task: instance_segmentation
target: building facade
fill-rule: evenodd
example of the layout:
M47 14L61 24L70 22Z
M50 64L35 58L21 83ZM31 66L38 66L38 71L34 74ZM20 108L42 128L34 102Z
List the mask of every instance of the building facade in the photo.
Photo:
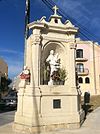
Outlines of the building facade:
M6 62L1 58L0 59L0 86L1 88L1 84L4 77L7 78L8 78L8 66Z
M6 62L1 58L0 59L0 78L3 76L8 76L8 66Z
M95 43L91 41L83 41L79 39L76 39L77 44L76 55L76 62L78 77L78 81L80 86L81 92L82 90L82 95L84 95L84 92L90 92L91 96L92 95L100 94L100 68L99 70L100 64L100 47L98 43Z

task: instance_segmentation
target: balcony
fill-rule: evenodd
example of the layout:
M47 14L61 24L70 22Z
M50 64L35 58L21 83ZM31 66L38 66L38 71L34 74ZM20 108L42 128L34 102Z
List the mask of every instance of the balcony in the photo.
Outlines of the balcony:
M77 68L77 72L78 76L85 76L89 74L89 72L88 68Z
M88 61L88 59L83 57L84 58L77 58L76 56L76 62L84 62Z

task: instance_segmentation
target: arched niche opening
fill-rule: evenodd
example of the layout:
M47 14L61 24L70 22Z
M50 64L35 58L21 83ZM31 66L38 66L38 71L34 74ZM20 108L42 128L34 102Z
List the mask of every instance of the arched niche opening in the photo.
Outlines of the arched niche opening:
M40 71L40 84L43 85L48 85L48 82L50 78L50 67L48 67L46 60L50 54L50 51L53 50L54 51L54 55L57 54L58 54L58 56L60 60L60 68L65 67L65 60L64 62L65 57L64 59L65 53L65 49L63 45L64 44L62 44L58 42L48 42L47 45L46 43L42 49L41 56Z

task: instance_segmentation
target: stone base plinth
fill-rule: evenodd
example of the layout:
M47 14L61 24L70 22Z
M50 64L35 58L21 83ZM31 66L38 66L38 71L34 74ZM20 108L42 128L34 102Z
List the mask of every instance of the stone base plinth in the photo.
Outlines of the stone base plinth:
M34 133L38 133L36 134L46 132L53 131L61 129L75 129L80 128L84 120L84 111L80 111L79 115L80 121L81 122L78 122L74 120L75 119L73 115L73 118L74 121L71 121L72 119L68 122L67 123L68 118L66 116L66 123L59 123L59 122L55 124L51 124L53 123L45 125L44 123L40 121L40 124L36 126L31 124L31 123L28 124L25 122L23 122L23 120L25 121L24 118L23 116L21 120L20 116L19 119L17 114L16 118L16 122L14 122L13 126L13 130L17 132L22 132L27 134L28 133L32 134ZM39 120L43 120L42 118Z
M68 86L50 86L46 85L48 86L41 86L38 88L33 88L33 90L28 86L25 87L23 94L19 92L18 97L18 103L17 110L15 115L14 124L14 130L18 131L22 131L26 133L31 133L40 132L53 131L59 129L68 129L79 128L81 125L84 119L84 113L81 108L80 101L80 96L77 90L76 91L76 87L69 88ZM57 103L57 104L55 103L56 101ZM57 105L58 107L55 106Z
M45 126L46 125L42 126L36 126L38 127L32 126L28 126L20 124L14 123L13 126L13 131L18 132L22 132L27 134L30 133L30 134L37 133L37 134L41 132L41 133L45 132L56 131L54 130L65 129L70 129L79 128L80 127L80 123L66 124L56 124Z

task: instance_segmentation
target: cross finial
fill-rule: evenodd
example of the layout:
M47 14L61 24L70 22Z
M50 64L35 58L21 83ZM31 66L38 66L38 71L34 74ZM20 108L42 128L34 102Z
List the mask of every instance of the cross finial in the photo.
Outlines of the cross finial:
M57 11L58 9L56 5L52 8L54 11L54 15L57 15Z

